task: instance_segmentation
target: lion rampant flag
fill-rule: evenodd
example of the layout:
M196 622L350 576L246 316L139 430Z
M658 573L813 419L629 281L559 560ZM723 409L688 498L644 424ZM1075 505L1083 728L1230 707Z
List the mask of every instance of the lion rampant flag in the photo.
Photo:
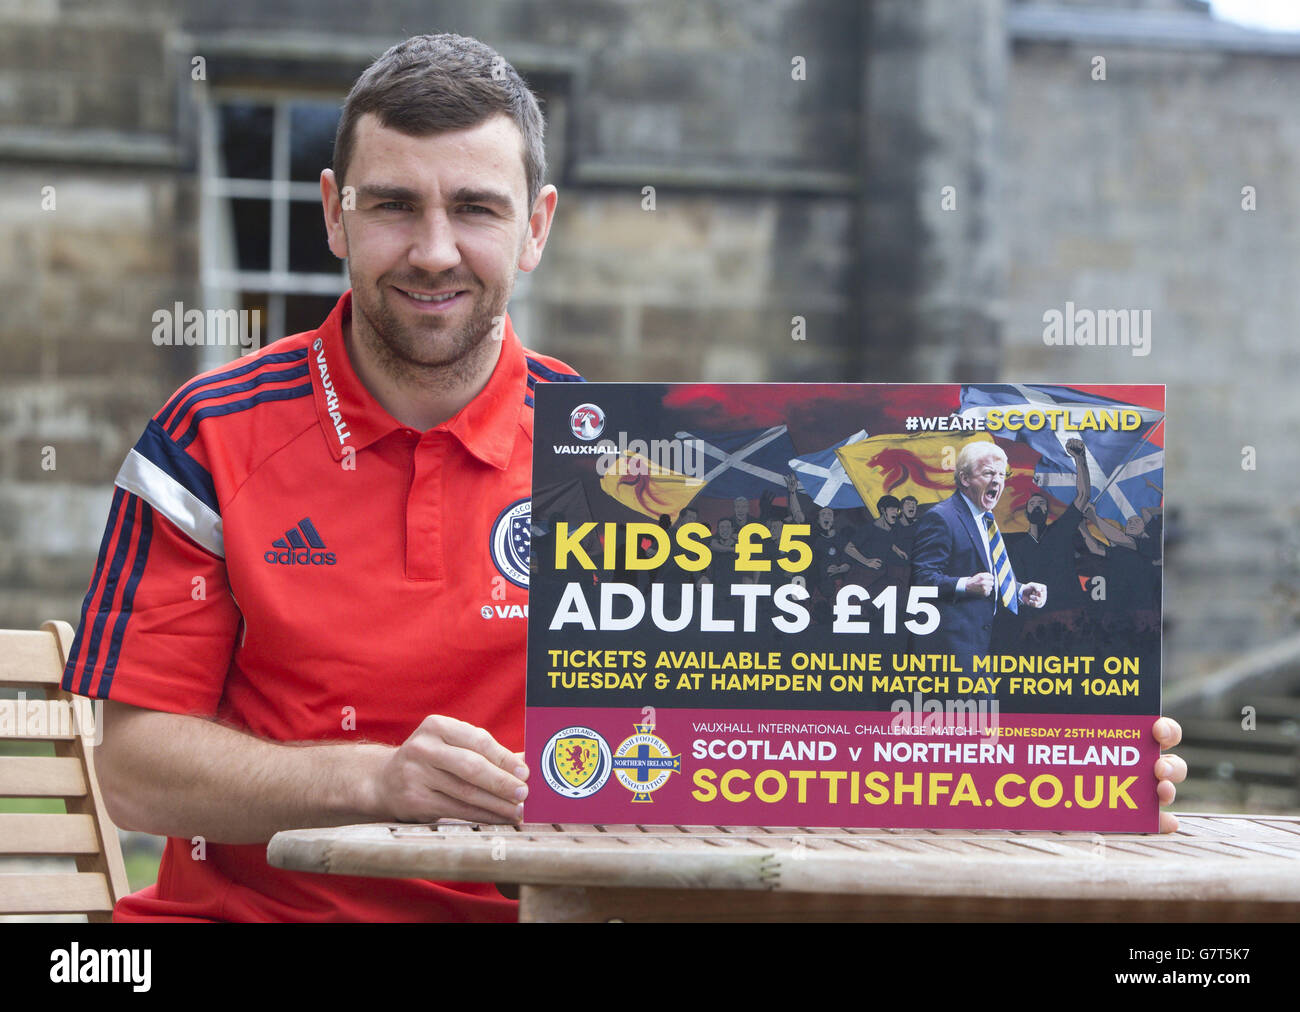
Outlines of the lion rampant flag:
M994 442L989 433L928 432L917 434L895 434L881 435L837 448L836 453L850 479L874 516L879 497L888 494L900 499L911 494L922 505L935 503L950 497L955 490L953 472L958 454L970 442ZM1026 482L1032 486L1033 472L1016 469L1008 475L1006 487L994 512L1000 531L1010 533L1026 530L1028 525L1023 509L1015 513L1015 502L1027 500Z
M675 522L680 511L688 505L703 489L704 483L699 478L685 475L654 463L642 455L628 452L603 475L600 483L603 491L629 508L657 520L665 513Z

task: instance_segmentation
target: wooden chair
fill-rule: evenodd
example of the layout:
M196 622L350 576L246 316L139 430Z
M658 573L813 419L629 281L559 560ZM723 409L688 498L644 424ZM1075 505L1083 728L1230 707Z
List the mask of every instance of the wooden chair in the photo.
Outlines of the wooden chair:
M0 814L0 857L63 856L75 858L77 870L57 873L0 873L0 913L37 915L85 913L91 922L111 920L114 903L129 890L116 827L109 818L95 774L91 733L95 730L90 700L64 692L60 686L64 665L73 640L73 629L64 621L46 621L40 631L0 630L0 687L19 690L24 699L0 699L0 741L52 742L55 755L0 755L0 798L62 798L67 814Z

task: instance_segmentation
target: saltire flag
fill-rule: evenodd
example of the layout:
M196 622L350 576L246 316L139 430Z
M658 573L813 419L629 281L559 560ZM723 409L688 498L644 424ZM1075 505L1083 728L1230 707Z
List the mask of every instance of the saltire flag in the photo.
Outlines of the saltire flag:
M773 485L783 493L786 489L785 477L789 472L788 462L797 453L784 424L765 429L700 435L685 432L675 433L678 440L696 440L696 460L703 458L704 496L720 498L756 498Z
M860 430L848 438L823 450L790 459L787 466L800 478L800 483L818 507L830 507L838 509L856 508L864 505L862 498L853 484L836 452L839 448L867 439L866 430Z
M572 527L591 521L593 518L585 489L581 481L573 479L555 483L537 489L533 492L531 507L531 525L534 536L543 536L551 533L551 516L557 515Z
M1110 475L1126 463L1151 430L1164 419L1163 412L1060 386L1043 386L1019 384L992 384L988 385L962 385L959 412L963 418L986 419L989 410L1010 408L1054 410L1064 411L1074 429L1046 425L1034 431L1023 428L998 433L1004 438L1025 442L1039 454L1042 460L1037 469L1045 472L1074 472L1074 462L1064 447L1068 439L1076 436L1084 441L1095 484L1097 475ZM1141 415L1141 424L1133 431L1102 431L1095 428L1077 429L1089 413L1126 408Z
M1158 508L1162 502L1164 450L1143 441L1135 447L1133 455L1108 474L1099 474L1090 467L1091 499L1099 515L1122 525L1130 517L1140 514L1143 508ZM1034 478L1044 491L1067 502L1072 499L1075 491L1075 475L1073 471L1065 472L1041 470L1041 465Z
M654 463L642 455L628 452L610 467L600 482L602 490L628 508L657 520L665 513L675 522L679 513L700 493L704 486L702 480Z

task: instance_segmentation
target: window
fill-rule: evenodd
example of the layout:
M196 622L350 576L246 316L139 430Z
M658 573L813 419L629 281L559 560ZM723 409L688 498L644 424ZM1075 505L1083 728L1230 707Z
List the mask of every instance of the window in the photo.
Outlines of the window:
M328 250L320 201L319 174L332 160L333 142L343 96L270 94L265 92L228 90L211 92L211 100L201 107L201 202L200 269L205 308L238 308L260 312L260 347L284 336L318 327L348 285L345 265ZM236 348L203 347L202 369L227 362Z

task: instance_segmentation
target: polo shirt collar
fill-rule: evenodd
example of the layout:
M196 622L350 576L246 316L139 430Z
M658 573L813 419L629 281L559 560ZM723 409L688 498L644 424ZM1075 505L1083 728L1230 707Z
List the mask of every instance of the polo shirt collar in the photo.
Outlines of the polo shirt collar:
M309 345L310 370L319 420L332 456L341 461L348 446L359 451L394 431L407 429L380 405L357 377L343 339L343 323L351 317L352 291L343 294ZM507 314L504 323L503 346L492 375L483 390L457 414L432 430L450 433L475 457L500 470L509 465L526 392L527 369L524 352Z

